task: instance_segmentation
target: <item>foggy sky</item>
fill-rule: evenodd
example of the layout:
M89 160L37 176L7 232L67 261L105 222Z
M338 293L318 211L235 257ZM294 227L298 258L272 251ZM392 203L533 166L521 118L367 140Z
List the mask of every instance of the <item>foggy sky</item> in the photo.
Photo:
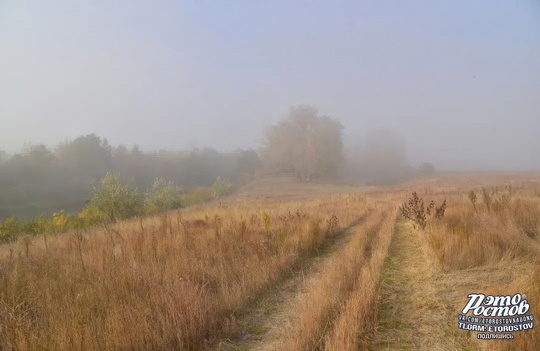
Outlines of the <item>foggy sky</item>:
M345 127L345 138L353 144L370 128L390 127L406 141L411 164L431 160L438 168L473 169L540 169L540 2L533 0L501 1L468 0L436 1L186 1L99 0L79 2L66 0L0 0L0 150L19 151L25 142L53 144L91 132L109 139L111 143L139 144L143 150L174 149L209 146L224 150L261 146L265 127L280 120L292 105L313 104L324 114L340 119Z

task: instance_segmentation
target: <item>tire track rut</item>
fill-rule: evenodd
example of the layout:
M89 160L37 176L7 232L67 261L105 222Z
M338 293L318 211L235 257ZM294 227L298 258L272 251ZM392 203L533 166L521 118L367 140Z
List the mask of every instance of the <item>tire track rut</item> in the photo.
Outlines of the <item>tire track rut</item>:
M240 331L235 339L221 340L207 349L215 351L252 350L273 350L273 344L264 341L276 337L280 326L285 322L289 300L296 296L302 285L308 278L314 275L320 270L323 263L335 256L349 241L358 227L366 223L369 218L375 215L379 211L371 210L350 224L336 235L327 239L321 247L315 250L312 256L299 260L279 281L275 282L241 313L237 321L240 327Z

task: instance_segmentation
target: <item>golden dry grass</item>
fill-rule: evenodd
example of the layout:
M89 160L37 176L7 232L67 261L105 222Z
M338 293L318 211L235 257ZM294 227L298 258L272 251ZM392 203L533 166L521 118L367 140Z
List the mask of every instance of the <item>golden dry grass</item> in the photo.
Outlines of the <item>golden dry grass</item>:
M445 217L440 221L432 220L424 234L426 246L441 270L440 281L446 284L448 304L458 311L466 300L466 295L475 291L481 291L487 294L513 295L517 293L526 294L533 314L540 312L540 292L538 282L540 274L540 184L537 178L518 177L499 183L486 181L482 187L463 187L460 191L447 197L448 207ZM515 339L511 341L481 340L474 339L474 343L482 350L540 350L540 329L536 328L530 331L514 333ZM478 197L476 209L468 197L469 190L474 190ZM492 200L490 207L484 202L481 188L484 188ZM441 198L440 194L435 189L433 198ZM457 299L458 291L461 298Z
M390 248L389 255L385 262L379 298L379 309L377 315L377 326L375 331L367 335L366 346L361 349L378 350L405 350L446 351L471 350L464 334L456 328L456 318L459 305L450 309L447 300L448 293L453 287L441 288L440 283L442 273L437 270L435 259L427 250L426 244L423 239L424 232L413 229L411 225L399 222ZM460 288L457 300L463 297L465 289Z
M358 323L360 319L367 318L369 313L373 313L373 294L365 296L366 300L357 305L357 297L369 286L378 286L378 280L377 275L380 271L380 263L384 258L391 237L395 211L387 205L381 205L380 209L365 222L356 229L356 233L343 249L323 266L321 270L306 280L299 294L290 301L290 318L286 323L281 335L282 340L280 348L288 350L326 349L354 350L352 339L360 336L364 326ZM363 307L365 315L360 315ZM344 324L348 328L340 329ZM341 348L347 344L348 348Z
M464 196L452 197L444 219L440 221L433 221L427 231L427 239L444 268L448 270L468 268L486 264L496 263L503 259L511 259L521 257L533 257L538 254L540 230L540 197L534 198L524 195L515 194L509 204L488 213L483 204L477 204L478 214L474 210L472 205ZM499 196L495 195L495 201L501 197Z
M232 200L225 204L197 208L147 219L123 222L109 228L97 229L87 233L71 233L49 239L46 245L43 239L24 240L1 248L0 255L0 350L128 350L199 349L209 342L235 333L235 312L240 310L296 262L309 256L328 238L369 210L371 201L360 195L342 195L299 202L277 202Z
M50 238L28 238L0 247L0 350L197 350L210 348L243 335L238 320L278 282L294 278L299 284L279 300L286 308L286 319L274 319L278 343L258 345L260 349L283 349L288 350L427 349L540 350L540 329L517 333L515 341L479 341L457 329L455 320L469 293L526 294L535 317L540 313L540 230L540 181L532 175L447 177L386 188L370 188L366 195L360 195L358 188L315 184L285 183L281 190L273 190L271 181L242 191L242 196L140 220L128 221L82 233L69 233ZM414 189L427 200L439 202L446 198L449 207L443 220L431 219L425 231L415 231L398 221L398 227L407 229L393 243L396 205L405 201ZM483 186L493 192L493 203L490 210L482 203L480 190ZM385 313L392 313L395 318L376 344L377 332L383 330ZM321 258L315 270L294 270L315 257ZM329 256L320 254L337 237L344 239ZM473 189L479 196L476 211L466 195ZM407 323L407 316L416 316L421 329L413 330ZM395 310L403 301L410 304L410 310ZM358 224L348 236L343 235L350 224ZM395 291L404 292L403 299L391 298ZM370 213L360 225L356 220ZM512 191L510 202L502 198ZM381 276L385 279L381 293Z
M353 249L351 255L363 251L363 265L356 263L355 268L349 279L354 281L355 285L348 298L344 299L339 309L338 315L324 341L324 349L329 351L350 350L357 350L361 347L365 347L365 335L374 328L374 318L377 308L377 301L383 264L387 255L388 249L393 236L394 230L396 210L391 208L389 214L381 224L372 243L368 243L366 240L362 241L361 246L358 251Z

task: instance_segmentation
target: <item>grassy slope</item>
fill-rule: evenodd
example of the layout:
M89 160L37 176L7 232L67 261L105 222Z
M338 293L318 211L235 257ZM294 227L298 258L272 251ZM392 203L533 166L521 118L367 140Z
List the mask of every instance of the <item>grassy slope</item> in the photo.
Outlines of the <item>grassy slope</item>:
M337 214L342 229L363 215L375 200L384 203L403 202L412 189L432 198L463 197L473 187L510 181L530 182L529 177L504 175L484 177L449 177L385 188L370 188L368 197L350 194L369 190L349 186L294 182L286 179L263 180L241 190L237 196L207 204L145 220L120 223L109 230L96 229L82 237L74 232L50 240L47 245L40 239L0 247L0 325L0 349L34 350L39 349L199 349L206 345L221 345L223 349L270 348L274 341L291 337L278 329L288 321L305 321L318 337L298 341L295 345L320 345L323 338L328 350L353 350L369 341L370 349L439 350L483 349L534 350L540 337L538 327L515 342L476 341L466 332L457 330L457 316L470 292L505 293L525 292L530 295L533 313L540 314L540 291L533 290L540 276L539 262L517 256L503 256L484 265L456 270L451 264L438 262L444 256L447 262L455 247L469 250L466 246L445 246L446 254L442 256L421 233L401 225L390 247L390 256L384 267L376 333L371 333L370 313L378 306L369 297L378 291L380 267L375 263L384 260L387 245L377 239L373 248L344 251L339 238L336 246L324 244L336 239L336 234L325 231L332 214ZM317 301L312 307L290 302L302 294ZM261 210L269 214L271 231L267 231L261 218ZM357 259L356 252L378 255L376 260ZM343 275L337 264L356 268ZM311 261L316 268L293 270ZM328 291L336 295L337 301L316 291ZM492 238L486 230L479 232L486 241ZM343 284L348 279L358 280L359 284ZM334 292L325 287L343 286ZM265 294L276 290L276 299ZM248 340L228 342L239 336ZM441 238L451 234L440 231ZM357 241L358 248L367 242ZM490 217L483 217L489 226ZM335 252L325 252L332 246Z
M233 197L221 202L199 206L146 219L122 222L108 228L97 228L87 233L67 233L47 240L36 238L4 246L0 250L0 349L32 350L45 349L65 350L130 349L199 349L216 338L226 338L237 333L236 315L271 284L280 279L294 265L317 252L325 242L367 212L371 205L365 197L356 195L311 195L309 199L268 200L260 197Z

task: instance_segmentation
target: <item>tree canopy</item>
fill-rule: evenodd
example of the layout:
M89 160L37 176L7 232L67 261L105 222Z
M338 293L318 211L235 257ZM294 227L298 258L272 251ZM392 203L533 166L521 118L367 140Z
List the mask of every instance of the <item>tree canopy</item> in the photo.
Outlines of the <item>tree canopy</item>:
M293 108L285 119L270 127L266 134L266 144L262 153L262 161L267 173L291 173L299 178L306 179L324 177L333 177L337 175L342 158L342 124L337 120L319 114L316 108L309 106L302 105Z

